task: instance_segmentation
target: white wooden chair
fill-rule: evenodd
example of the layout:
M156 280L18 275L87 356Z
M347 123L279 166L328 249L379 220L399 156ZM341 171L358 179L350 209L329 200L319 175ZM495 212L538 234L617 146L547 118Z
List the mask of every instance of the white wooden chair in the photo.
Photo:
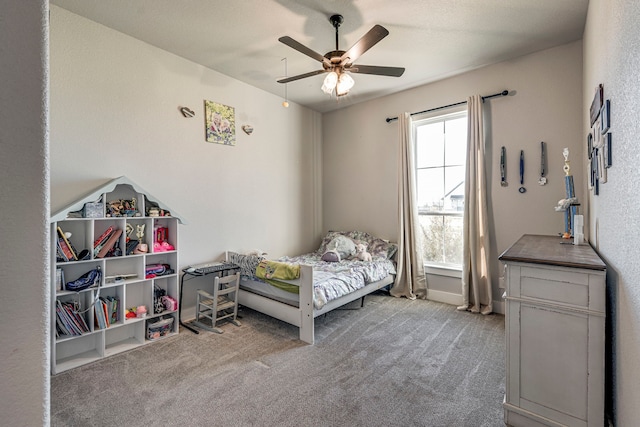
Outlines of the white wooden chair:
M237 326L242 324L237 320L238 300L238 295L240 280L240 273L221 277L217 276L214 279L214 287L213 294L201 289L197 290L196 312L195 325L204 329L221 334L224 331L216 326L217 322L224 319L230 319L230 322ZM205 319L208 319L205 324Z

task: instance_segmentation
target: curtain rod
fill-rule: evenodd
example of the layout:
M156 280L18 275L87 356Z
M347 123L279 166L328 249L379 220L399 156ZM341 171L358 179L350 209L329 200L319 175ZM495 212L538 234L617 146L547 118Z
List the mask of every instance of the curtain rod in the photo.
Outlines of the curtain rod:
M455 103L430 109L428 109L423 111L411 113L411 116L439 110L452 107L454 106L466 104L468 101L463 101ZM507 90L502 91L502 92L482 97L483 103L485 99L495 98L494 97L504 96L508 95L509 91ZM385 119L387 123L398 119L398 117L391 118L387 118Z

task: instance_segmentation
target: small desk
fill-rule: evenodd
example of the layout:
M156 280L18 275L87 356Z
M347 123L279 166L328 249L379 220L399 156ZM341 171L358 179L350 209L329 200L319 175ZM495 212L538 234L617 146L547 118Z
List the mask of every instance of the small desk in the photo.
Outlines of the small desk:
M182 298L184 282L194 278L212 275L212 277L218 276L222 277L231 274L235 274L240 268L238 265L226 262L221 262L221 264L216 271L212 271L207 273L200 273L196 271L189 271L189 268L182 269L183 273L180 280L180 303L178 309L179 324L183 326L198 335L200 332L187 323L182 321L181 314L182 302Z

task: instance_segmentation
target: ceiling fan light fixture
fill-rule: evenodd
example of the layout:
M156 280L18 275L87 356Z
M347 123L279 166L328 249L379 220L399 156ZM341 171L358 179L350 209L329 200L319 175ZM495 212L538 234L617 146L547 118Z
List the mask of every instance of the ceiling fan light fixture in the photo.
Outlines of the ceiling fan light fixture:
M340 76L337 83L336 88L336 95L341 96L346 95L349 91L354 85L355 83L352 77L348 74L343 72Z
M330 71L327 75L324 80L321 90L326 94L331 94L336 86L338 81L338 74L334 71Z

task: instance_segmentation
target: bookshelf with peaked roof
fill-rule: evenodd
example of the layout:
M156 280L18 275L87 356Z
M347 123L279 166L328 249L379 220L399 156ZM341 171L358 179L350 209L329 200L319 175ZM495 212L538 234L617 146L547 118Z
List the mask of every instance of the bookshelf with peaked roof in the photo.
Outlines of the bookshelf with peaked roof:
M157 335L150 337L148 325L164 320L172 325L163 332L163 337L177 334L179 325L177 308L179 303L178 274L178 225L186 223L181 216L126 177L119 177L94 190L51 216L51 371L55 374L153 342L157 339ZM79 291L67 290L67 283L76 281L87 273L100 269L100 278L95 285ZM145 306L146 316L127 317L127 310ZM146 246L147 252L137 250L135 240Z

